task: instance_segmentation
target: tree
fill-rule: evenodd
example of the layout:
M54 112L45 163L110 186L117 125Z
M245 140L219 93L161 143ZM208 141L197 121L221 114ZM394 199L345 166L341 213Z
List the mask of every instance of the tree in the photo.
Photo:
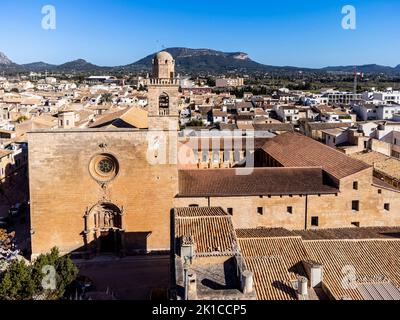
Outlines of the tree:
M64 294L66 288L76 277L78 273L78 269L68 256L60 256L57 248L53 248L50 253L40 255L33 264L27 264L23 261L13 260L4 273L0 280L0 299L13 300L32 300L36 299L51 300L56 300L61 298Z
M63 295L68 284L70 284L76 277L78 273L78 269L69 257L67 256L60 257L59 252L57 248L53 248L50 253L40 255L34 262L32 270L32 277L34 281L37 295L43 295L49 300L53 300L60 299ZM55 289L47 289L43 288L43 281L46 281L45 277L49 277L49 282L54 274L55 278ZM48 268L49 265L52 268Z
M25 261L18 261L17 259L12 261L3 276L0 285L0 299L5 300L29 300L33 297L35 290L35 285L33 280L31 276L31 270L30 266L25 263Z
M112 101L112 94L110 93L105 93L104 95L103 93L100 99L100 101L102 104L111 103Z
M21 116L15 121L19 124L22 123L28 120L29 119L25 116Z

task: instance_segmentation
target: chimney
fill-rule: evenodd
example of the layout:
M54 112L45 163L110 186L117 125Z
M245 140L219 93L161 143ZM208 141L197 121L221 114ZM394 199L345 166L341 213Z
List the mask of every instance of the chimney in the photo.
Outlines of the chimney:
M241 280L242 290L243 294L247 294L252 293L254 289L253 280L253 274L251 271L247 270L245 270L241 275Z
M310 284L312 288L319 287L321 287L323 280L323 266L318 264L315 264L311 266L310 273Z
M300 300L308 300L308 282L307 278L303 277L299 277L298 280L297 288L298 298Z
M303 265L304 268L310 281L310 287L314 288L323 286L322 285L323 279L323 265L320 264L312 261L302 261Z
M194 240L192 236L183 236L181 239L181 250L180 254L182 259L190 264L192 263L194 256Z
M193 272L189 272L188 275L188 283L187 288L188 292L187 297L188 300L197 300L197 278L195 273Z

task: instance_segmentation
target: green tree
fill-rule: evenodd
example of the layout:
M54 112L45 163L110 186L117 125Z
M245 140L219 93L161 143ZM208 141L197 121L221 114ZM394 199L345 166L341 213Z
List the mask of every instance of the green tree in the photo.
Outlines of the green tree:
M23 261L13 260L5 272L2 278L0 285L0 299L5 300L31 300L35 292L35 285L33 280L31 276L31 270L30 266Z
M1 278L0 285L0 299L15 300L30 300L35 299L56 300L61 298L64 294L66 288L76 277L78 273L78 269L68 256L60 256L59 252L57 248L53 248L50 253L40 255L33 264L28 265L23 261L20 262L16 260L12 261ZM49 287L44 287L43 284L49 284ZM54 288L50 285L54 283Z
M111 103L112 101L112 94L110 93L105 93L104 95L103 93L100 99L100 101L102 104Z
M21 116L15 121L19 124L22 123L28 120L29 119L25 116Z
M68 256L60 256L57 248L53 248L50 253L40 255L35 261L32 267L32 278L34 282L36 290L35 294L40 295L44 294L47 300L51 300L60 299L64 294L67 285L71 283L76 277L78 273L78 269L72 261ZM47 290L43 289L42 282L45 276L52 276L52 273L45 274L44 271L46 266L50 266L54 268L55 274L55 282L56 288Z

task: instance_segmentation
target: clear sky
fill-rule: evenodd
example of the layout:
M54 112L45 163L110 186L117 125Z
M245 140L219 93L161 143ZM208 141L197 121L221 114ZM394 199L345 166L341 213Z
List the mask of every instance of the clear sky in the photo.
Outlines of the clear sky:
M165 47L177 46L195 48L208 48L226 51L242 51L248 53L253 60L269 65L290 65L304 67L321 67L331 65L349 65L374 63L393 66L400 64L400 0L246 0L88 0L0 0L0 50L16 63L24 63L42 61L58 64L79 58L85 59L99 65L125 65ZM341 12L343 5L353 4L357 11L357 30L344 30L340 24L344 16ZM56 30L44 30L41 26L43 5L54 5L57 13Z

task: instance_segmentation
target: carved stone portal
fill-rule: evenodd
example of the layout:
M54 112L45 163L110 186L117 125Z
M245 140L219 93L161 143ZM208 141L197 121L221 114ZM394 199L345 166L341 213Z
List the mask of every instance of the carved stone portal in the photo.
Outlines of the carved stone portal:
M111 203L101 202L87 211L84 217L85 219L85 224L84 239L87 252L90 256L94 254L99 254L102 252L112 252L123 255L124 253L124 240L123 217L123 209L121 209L117 206Z

